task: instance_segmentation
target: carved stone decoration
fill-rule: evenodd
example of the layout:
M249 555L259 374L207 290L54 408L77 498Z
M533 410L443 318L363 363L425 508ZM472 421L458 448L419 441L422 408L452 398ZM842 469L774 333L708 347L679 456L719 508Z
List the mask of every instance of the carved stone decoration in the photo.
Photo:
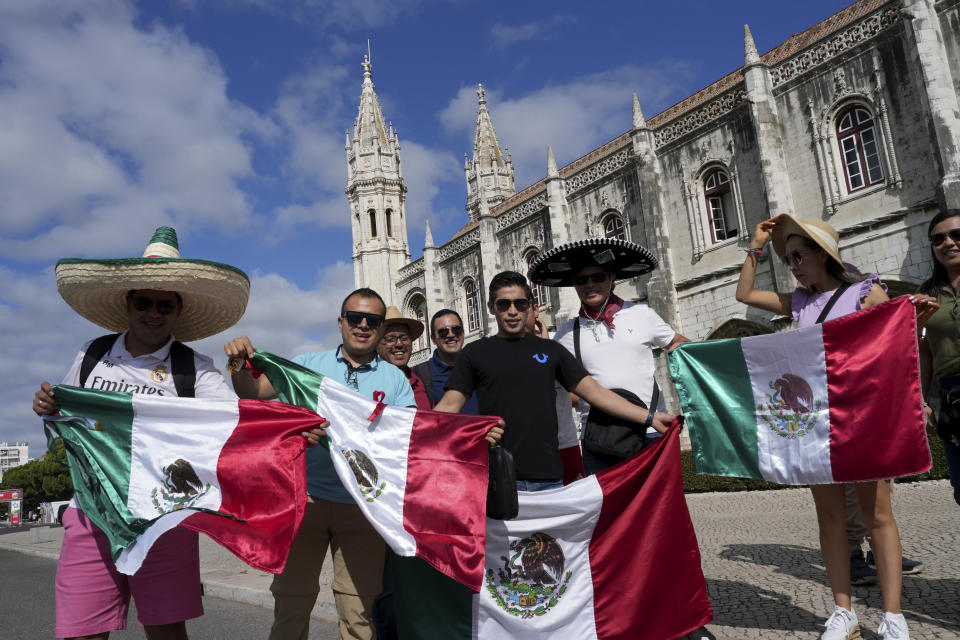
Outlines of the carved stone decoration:
M568 196L612 174L628 164L631 156L631 149L626 147L584 170L566 178L565 183Z
M845 72L842 68L839 68L834 71L833 79L834 77L834 90L837 97L842 96L850 92L846 81Z
M700 108L681 118L674 120L655 131L655 144L659 148L720 118L744 102L747 96L745 86L741 83Z
M398 279L400 283L424 273L425 269L423 257L421 257L400 269L398 273Z
M542 192L534 197L498 216L496 220L496 230L500 231L507 228L536 213L547 207L546 194Z
M858 22L822 41L810 48L782 62L771 69L770 74L773 86L776 87L816 67L867 40L900 21L901 17L897 8L889 7L877 11Z
M441 247L438 253L438 260L444 261L458 254L470 249L479 244L480 240L479 228L474 228L459 238Z

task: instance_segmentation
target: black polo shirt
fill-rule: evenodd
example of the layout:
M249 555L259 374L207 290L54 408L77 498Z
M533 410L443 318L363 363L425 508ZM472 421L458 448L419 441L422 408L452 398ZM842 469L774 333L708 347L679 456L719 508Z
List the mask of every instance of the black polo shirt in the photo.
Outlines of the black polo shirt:
M489 337L467 345L459 356L445 388L458 391L468 396L477 391L480 414L498 416L505 420L503 444L513 456L518 479L531 480L557 480L562 478L562 465L558 450L558 429L554 380L570 391L589 373L560 343L526 334L522 338L512 339Z

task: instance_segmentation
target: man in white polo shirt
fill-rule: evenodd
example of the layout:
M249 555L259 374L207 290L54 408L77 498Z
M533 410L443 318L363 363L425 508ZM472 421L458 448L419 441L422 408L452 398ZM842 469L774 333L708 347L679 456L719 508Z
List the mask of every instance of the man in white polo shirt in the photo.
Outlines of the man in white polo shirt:
M578 358L590 374L605 388L627 390L647 406L653 402L658 410L663 410L662 397L656 385L653 348L662 348L670 351L689 339L676 332L645 304L626 302L613 293L616 277L632 277L652 271L657 265L655 257L643 247L623 240L613 239L589 239L569 243L542 254L531 264L529 275L531 281L549 286L574 286L581 303L578 316L562 324L553 337ZM583 462L587 474L594 474L621 461L624 458L592 450L587 440L583 447ZM578 407L581 413L582 429L587 427L589 407L582 399ZM647 424L646 440L660 437L660 433Z
M145 395L232 399L236 397L210 359L181 344L216 334L235 324L244 314L249 292L249 280L241 270L215 262L181 258L175 231L167 226L157 229L142 258L114 259L63 259L56 266L57 287L66 302L85 318L116 333L96 338L82 346L62 384ZM63 515L64 535L56 577L56 637L106 638L112 630L124 630L131 594L148 640L186 639L186 620L203 615L197 532L177 527L163 534L154 544L139 571L131 576L120 574L112 562L107 537L73 502ZM40 416L58 412L58 405L49 382L43 382L33 401L33 410Z

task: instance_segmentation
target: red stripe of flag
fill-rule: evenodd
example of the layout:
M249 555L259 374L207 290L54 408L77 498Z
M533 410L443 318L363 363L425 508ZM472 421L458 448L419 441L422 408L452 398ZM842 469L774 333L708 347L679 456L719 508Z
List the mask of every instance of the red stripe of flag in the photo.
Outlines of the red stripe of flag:
M887 303L823 323L823 332L829 405L831 462L833 477L837 483L898 477L928 471L932 463L925 433L919 370L915 307L905 296Z

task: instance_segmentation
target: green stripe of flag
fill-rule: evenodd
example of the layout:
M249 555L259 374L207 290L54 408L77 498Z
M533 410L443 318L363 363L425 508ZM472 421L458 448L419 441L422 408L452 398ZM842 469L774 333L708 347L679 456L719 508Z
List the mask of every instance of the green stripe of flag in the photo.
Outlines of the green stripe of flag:
M74 429L60 429L67 453L72 482L75 487L102 486L104 491L77 491L76 496L83 512L102 530L115 530L125 543L131 543L148 527L148 521L132 517L127 507L131 469L132 431L134 412L131 393L103 391L93 392L74 387L56 386L55 394L61 407L60 414L65 417L99 416L95 429L80 436ZM48 440L52 446L53 437L48 431Z
M273 386L279 400L286 403L317 411L319 391L323 381L324 376L299 364L268 352L257 350L250 362L265 374ZM321 438L321 444L329 449L329 442L328 438Z
M754 397L746 364L738 338L683 344L669 356L670 369L681 403L693 446L696 473L725 476L762 478L758 463L758 443L756 415L754 411Z

